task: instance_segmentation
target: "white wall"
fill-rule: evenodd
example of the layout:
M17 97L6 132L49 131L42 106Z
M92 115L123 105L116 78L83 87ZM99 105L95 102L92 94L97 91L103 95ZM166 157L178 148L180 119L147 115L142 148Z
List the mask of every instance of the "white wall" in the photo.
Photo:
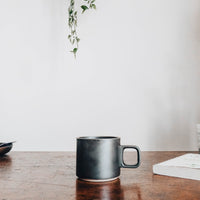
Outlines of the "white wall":
M101 0L96 2L98 9L81 16L79 23L80 49L76 61L69 52L71 47L67 39L68 32L67 21L67 9L69 0L0 0L0 141L16 140L15 150L48 150L56 151L75 150L75 137L85 135L115 135L121 137L122 144L136 144L143 150L196 150L196 123L200 123L200 0L124 0Z

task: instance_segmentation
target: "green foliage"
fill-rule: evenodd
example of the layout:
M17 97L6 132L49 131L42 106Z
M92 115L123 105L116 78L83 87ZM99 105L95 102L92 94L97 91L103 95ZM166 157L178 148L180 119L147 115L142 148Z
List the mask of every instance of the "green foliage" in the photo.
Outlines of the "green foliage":
M76 54L78 50L79 46L78 46L80 39L77 34L76 27L77 29L77 16L78 12L75 8L75 0L70 0L70 4L68 8L68 24L70 31L68 38L73 47L73 50L69 51L73 53L75 58L76 58ZM87 10L92 9L96 9L95 0L83 0L84 2L84 4L79 7L82 9L82 14Z
M84 0L85 2L85 4L81 6L82 10L82 12L83 14L86 10L91 9L96 9L95 0Z

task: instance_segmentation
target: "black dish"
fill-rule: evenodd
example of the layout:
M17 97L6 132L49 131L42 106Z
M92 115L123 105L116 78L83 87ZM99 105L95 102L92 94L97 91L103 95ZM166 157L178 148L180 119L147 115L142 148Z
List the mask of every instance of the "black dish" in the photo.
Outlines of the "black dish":
M2 156L9 152L12 148L13 147L13 143L11 142L9 143L0 143L0 156Z

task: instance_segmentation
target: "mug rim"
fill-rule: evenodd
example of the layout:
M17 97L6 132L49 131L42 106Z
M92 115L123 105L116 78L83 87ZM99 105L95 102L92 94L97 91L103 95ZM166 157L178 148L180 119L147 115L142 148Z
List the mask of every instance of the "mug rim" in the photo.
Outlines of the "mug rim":
M106 140L111 139L109 140L114 140L121 139L119 137L115 136L80 136L82 137L77 137L77 140Z

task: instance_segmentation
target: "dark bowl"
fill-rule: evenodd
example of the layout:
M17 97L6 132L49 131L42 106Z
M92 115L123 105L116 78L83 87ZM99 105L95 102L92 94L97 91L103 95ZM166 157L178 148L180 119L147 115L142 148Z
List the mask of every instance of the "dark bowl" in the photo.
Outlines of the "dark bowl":
M13 145L12 143L5 143L5 146L4 143L0 143L0 156L2 156L6 154L7 153L12 149Z

